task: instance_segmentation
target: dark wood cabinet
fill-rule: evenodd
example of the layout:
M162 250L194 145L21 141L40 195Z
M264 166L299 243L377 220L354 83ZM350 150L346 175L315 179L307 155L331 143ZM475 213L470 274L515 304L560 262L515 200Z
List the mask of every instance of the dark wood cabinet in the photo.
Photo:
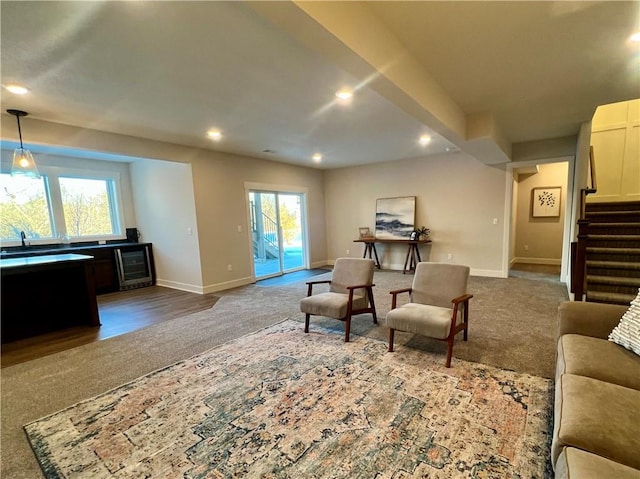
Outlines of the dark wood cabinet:
M149 267L153 280L153 284L155 284L155 271L153 260L152 248L150 243L113 243L104 245L78 245L63 247L49 248L35 248L25 251L18 248L8 250L2 254L2 258L14 258L67 253L74 253L91 256L93 257L92 266L95 289L97 294L105 294L120 291L120 284L118 276L118 272L116 256L116 249L125 250L138 248L142 245L148 245L149 255Z
M25 338L78 325L100 326L96 295L93 267L93 259L89 255L71 254L58 254L4 259L0 262L1 280L1 340L3 344Z
M94 257L94 261L93 263L96 292L100 294L108 293L118 291L118 284L114 253L113 248L103 248L101 249L93 249L83 250L83 254L89 255Z

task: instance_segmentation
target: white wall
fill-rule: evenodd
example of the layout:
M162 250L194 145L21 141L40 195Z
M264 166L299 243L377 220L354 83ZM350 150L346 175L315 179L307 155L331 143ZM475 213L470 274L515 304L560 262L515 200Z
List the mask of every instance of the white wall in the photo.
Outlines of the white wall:
M587 197L587 202L613 202L636 201L640 200L640 99L606 105L598 107L592 121L591 143L594 150L595 166L597 182L597 192Z
M505 204L505 171L485 164L463 153L451 154L326 171L325 194L327 209L327 227L328 257L332 259L343 256L362 257L363 244L353 242L358 236L358 227L367 226L374 230L376 199L403 196L416 196L416 225L429 227L432 245L421 247L422 259L428 261L451 262L470 266L473 275L502 276L503 223ZM381 245L377 247L383 268L402 269L407 249L397 246L385 247ZM495 217L499 224L492 223Z
M199 250L191 165L157 160L140 160L131 164L131 175L134 188L134 204L138 219L137 227L141 234L140 241L153 243L154 258L157 280L157 284L187 291L202 292L202 275Z
M123 211L125 227L133 227L136 223L136 217L132 191L129 167L127 163L96 160L82 158L78 158L56 154L47 154L34 150L33 154L40 173L47 173L47 170L57 168L80 169L84 171L97 173L104 172L111 174L116 174L120 179L119 183L123 205ZM1 149L1 171L7 173L11 171L13 150ZM125 237L124 230L121 237Z

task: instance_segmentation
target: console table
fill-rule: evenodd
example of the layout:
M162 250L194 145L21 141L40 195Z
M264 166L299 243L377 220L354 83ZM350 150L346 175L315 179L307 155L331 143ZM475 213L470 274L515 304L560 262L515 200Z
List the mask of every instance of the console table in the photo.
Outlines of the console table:
M403 269L403 274L409 271L414 271L417 264L421 259L418 245L431 243L431 239L417 240L392 240L372 238L370 239L362 239L354 240L355 243L365 243L365 249L363 257L364 258L368 257L373 260L372 255L375 257L375 266L379 269L381 268L375 245L376 243L389 244L403 244L407 245L407 252Z

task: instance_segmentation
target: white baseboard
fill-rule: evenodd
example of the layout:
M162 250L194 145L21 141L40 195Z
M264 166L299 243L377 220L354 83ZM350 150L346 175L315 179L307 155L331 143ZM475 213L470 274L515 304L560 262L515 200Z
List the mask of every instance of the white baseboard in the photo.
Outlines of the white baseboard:
M231 281L209 285L204 287L159 279L155 280L157 285L188 292L200 294L207 294L225 290L254 283L254 279L250 277L243 278Z
M511 260L510 264L512 265L515 263L535 264L546 265L561 265L561 259L545 258L534 258L516 257Z
M156 285L173 289L189 292L200 294L203 294L203 287L199 286L172 281L169 281L160 279L156 279Z
M254 283L255 279L252 277L246 277L231 281L209 285L203 288L204 294L214 293L215 292L229 289Z
M311 263L311 269L317 268L321 268L325 266L331 265L332 266L334 262L329 262L331 261L323 260L325 261L320 261Z
M470 272L470 276L490 277L497 278L506 278L509 276L504 274L501 270L493 270L475 269L471 269Z

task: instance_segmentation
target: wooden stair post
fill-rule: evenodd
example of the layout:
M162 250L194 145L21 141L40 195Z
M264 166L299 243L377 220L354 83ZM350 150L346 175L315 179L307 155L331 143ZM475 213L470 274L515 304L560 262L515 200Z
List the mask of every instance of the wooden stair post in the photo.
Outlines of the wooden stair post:
M574 262L572 270L572 284L575 301L583 301L585 291L586 279L586 257L589 221L582 219L578 221L578 235Z

